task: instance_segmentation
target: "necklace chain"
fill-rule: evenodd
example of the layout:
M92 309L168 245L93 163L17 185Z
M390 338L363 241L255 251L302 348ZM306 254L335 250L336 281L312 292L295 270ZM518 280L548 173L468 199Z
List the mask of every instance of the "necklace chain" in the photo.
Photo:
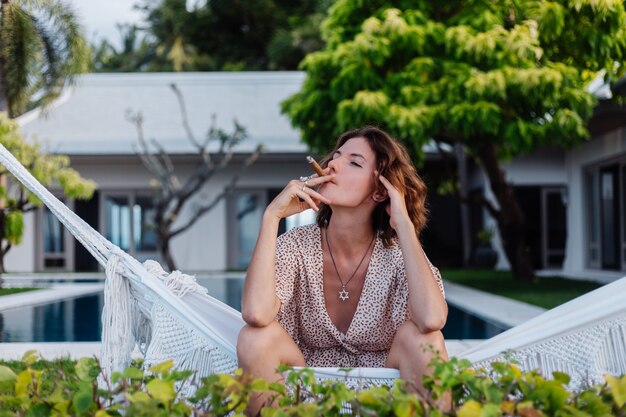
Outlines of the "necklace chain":
M353 272L349 279L344 283L341 277L336 264L332 251L328 238L328 230L326 227L325 234L325 238L329 253L335 270L338 278L342 286L342 291L339 292L339 298L343 301L347 300L349 292L348 293L345 289L348 284L354 277L359 269L375 239L375 233L364 254L356 268Z

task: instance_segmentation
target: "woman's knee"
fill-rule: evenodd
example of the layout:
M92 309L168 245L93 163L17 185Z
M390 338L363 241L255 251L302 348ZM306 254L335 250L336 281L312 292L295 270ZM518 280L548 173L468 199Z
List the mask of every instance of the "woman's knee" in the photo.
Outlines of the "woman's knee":
M277 333L275 326L280 325L274 321L267 326L261 327L254 327L246 324L240 331L237 342L237 348L238 352L241 350L255 350L264 346L270 346Z
M285 339L291 340L290 337L278 322L274 321L267 326L261 327L254 327L246 325L242 328L239 334L237 344L237 354L240 363L245 363L249 361L253 361L258 358L265 358L273 352L277 353L280 351L279 346L284 345Z

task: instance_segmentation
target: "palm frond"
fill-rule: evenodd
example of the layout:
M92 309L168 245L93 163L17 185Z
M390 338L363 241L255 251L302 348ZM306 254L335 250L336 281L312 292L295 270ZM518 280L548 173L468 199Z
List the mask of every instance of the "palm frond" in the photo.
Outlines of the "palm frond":
M15 117L27 105L29 97L27 95L31 81L28 76L35 67L38 53L38 36L30 15L15 3L9 3L4 5L2 13L2 24L0 28L0 52L3 64L3 81L9 104L8 112L11 117Z
M6 50L5 61L5 72L12 75L6 78L5 84L9 93L9 101L11 110L10 115L14 117L33 107L47 105L58 96L66 84L73 83L76 75L87 71L89 66L90 50L83 34L83 30L71 6L59 0L14 0L3 7L2 33L10 33L12 49Z

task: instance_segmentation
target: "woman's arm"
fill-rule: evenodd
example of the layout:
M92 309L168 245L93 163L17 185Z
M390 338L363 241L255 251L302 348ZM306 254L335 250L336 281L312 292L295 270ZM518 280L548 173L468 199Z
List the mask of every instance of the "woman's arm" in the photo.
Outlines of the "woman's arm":
M275 268L277 235L280 219L265 210L260 231L247 272L243 288L242 301L242 319L251 326L260 327L268 325L274 318L278 312L281 303L275 293Z
M329 205L330 201L311 188L333 179L333 175L315 178L307 180L307 187L302 181L292 180L273 201L269 204L264 213L260 231L247 272L242 295L242 319L251 326L260 327L269 325L276 316L280 307L280 301L275 293L277 236L279 223L281 219L311 208L317 211L320 201Z
M408 304L411 319L422 333L440 330L444 327L447 317L447 305L438 285L415 232L415 228L408 214L404 197L386 178L380 175L380 181L386 188L390 201L387 211L390 216L390 226L396 231L403 257L408 284L409 295Z
M416 235L414 225L410 222L396 229L403 258L408 283L409 297L408 303L411 319L422 333L426 333L443 329L446 322L448 311L447 305L431 268L425 256L421 245Z

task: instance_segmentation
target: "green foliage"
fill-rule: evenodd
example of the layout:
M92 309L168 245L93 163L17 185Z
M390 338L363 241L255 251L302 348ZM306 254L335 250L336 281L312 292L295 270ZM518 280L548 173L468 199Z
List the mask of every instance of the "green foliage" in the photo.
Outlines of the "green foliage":
M570 279L559 277L542 277L529 281L513 280L511 271L480 269L448 269L440 271L445 280L508 298L550 309L554 308L600 287L602 285L595 282L576 279Z
M21 293L22 292L35 291L39 289L40 288L26 288L16 287L12 287L10 288L0 288L0 296L15 294Z
M626 411L626 377L606 377L606 384L589 387L579 392L568 391L569 375L556 372L549 380L535 372L523 372L514 364L494 363L491 370L470 368L467 361L454 358L447 362L436 360L432 363L433 376L424 378L425 396L414 394L409 384L399 380L391 387L379 387L357 390L348 389L342 381L316 381L310 369L294 370L285 366L280 369L286 375L285 384L250 379L238 370L233 375L216 374L195 382L191 371L174 371L171 360L145 371L135 365L122 373L115 373L111 379L103 378L99 386L100 367L96 359L84 358L77 361L65 360L50 362L40 360L35 352L28 352L22 361L0 363L0 415L87 416L212 416L243 415L251 396L263 393L269 394L268 405L261 410L262 417L295 416L338 416L347 413L360 416L388 415L403 416L456 416L460 417L533 416L576 416L595 417L622 416ZM450 394L452 398L452 409L444 410L439 407L440 399ZM187 398L182 394L193 384L194 393Z
M167 0L161 1L143 0L138 7L145 12L145 23L141 31L134 27L120 27L123 47L115 49L108 41L103 41L95 49L92 66L97 71L199 71L294 70L306 54L320 49L323 45L319 29L330 0L273 0L213 1L191 8L185 0Z
M546 145L572 146L589 136L585 127L595 104L595 97L584 89L587 82L603 69L609 81L623 76L626 62L626 13L623 2L619 0L555 2L524 1L464 2L357 1L339 0L331 8L323 26L326 49L308 55L300 65L308 74L302 89L283 103L283 111L302 132L305 142L320 152L328 150L340 132L369 123L380 124L419 153L422 145L432 138L448 143L461 142L472 153L487 142L496 146L499 158L508 159Z
M82 178L79 173L69 166L70 162L69 157L62 155L50 155L43 152L39 144L35 142L27 142L22 136L16 123L8 118L4 113L0 112L0 143L22 163L41 184L45 186L57 185L66 197L78 199L89 199L93 194L96 185L93 181ZM0 252L0 266L2 266L2 260L9 247L20 243L24 231L23 214L41 205L39 199L22 186L17 180L12 180L7 184L7 172L3 170L0 175L0 225L3 225L3 233L1 237L6 243Z
M28 110L40 106L44 107L58 97L64 85L73 81L75 75L87 71L91 51L83 36L83 32L71 7L59 0L7 0L0 3L0 79L4 88L0 90L3 97L0 97L0 111L6 111L14 118Z

